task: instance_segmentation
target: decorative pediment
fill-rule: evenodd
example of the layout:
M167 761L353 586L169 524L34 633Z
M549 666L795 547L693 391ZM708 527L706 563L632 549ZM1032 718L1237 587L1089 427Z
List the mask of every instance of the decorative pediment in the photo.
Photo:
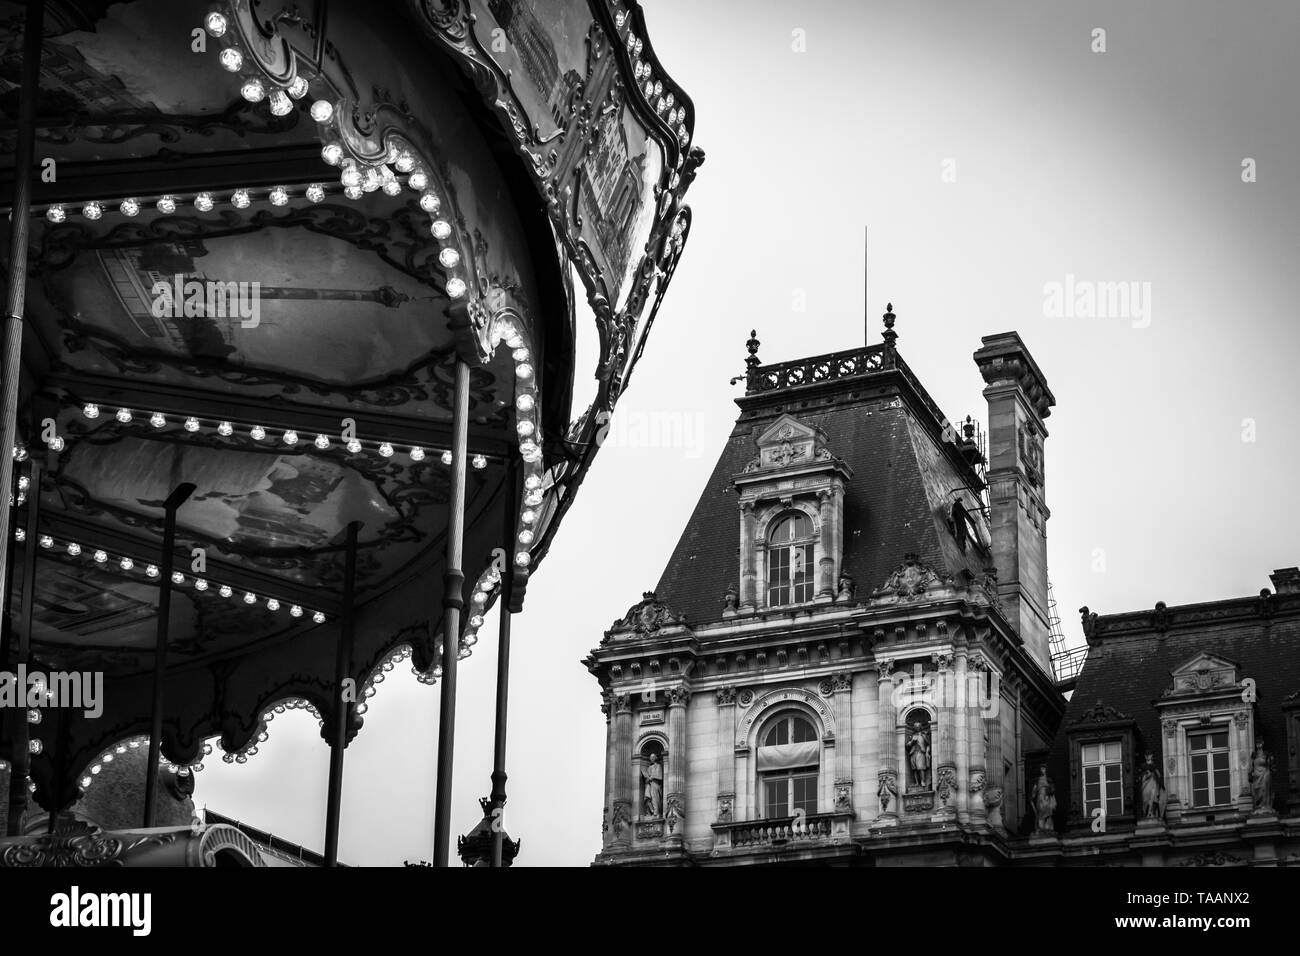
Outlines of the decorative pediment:
M1207 652L1201 652L1171 672L1173 683L1167 694L1193 694L1232 688L1238 684L1237 665L1233 662Z
M929 567L921 563L916 553L909 553L904 556L904 563L892 573L885 583L871 594L873 598L887 598L893 596L904 599L919 598L930 590L943 587L945 582Z
M606 636L609 637L616 632L628 632L639 635L653 634L666 627L684 624L685 616L675 612L665 603L657 599L654 591L643 592L643 599L628 610L624 617L614 622Z
M787 413L761 433L756 442L759 452L756 462L752 462L747 471L772 468L778 468L809 463L815 461L830 461L833 457L824 446L824 438L818 430L800 421Z
M1107 724L1133 720L1130 716L1110 706L1105 705L1099 699L1094 706L1085 710L1075 719L1071 722L1071 726L1076 726L1088 724Z

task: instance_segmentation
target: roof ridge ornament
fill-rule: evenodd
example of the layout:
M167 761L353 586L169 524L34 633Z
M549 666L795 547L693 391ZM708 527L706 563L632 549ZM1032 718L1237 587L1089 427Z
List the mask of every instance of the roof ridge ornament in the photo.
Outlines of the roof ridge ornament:
M882 317L885 328L882 334L882 338L887 348L893 351L898 335L894 330L894 325L896 320L896 316L893 311L892 303L887 303L887 310Z

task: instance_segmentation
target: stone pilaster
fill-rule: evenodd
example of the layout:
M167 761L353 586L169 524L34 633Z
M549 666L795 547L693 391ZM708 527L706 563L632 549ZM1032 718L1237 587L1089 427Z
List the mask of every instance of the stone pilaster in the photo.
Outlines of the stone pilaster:
M956 774L956 745L958 722L957 718L955 676L952 666L952 654L940 653L932 656L932 662L936 669L937 726L935 751L933 757L935 800L935 817L950 818L955 816L955 795L951 786Z
M893 687L891 676L893 665L892 661L877 661L875 665L878 683L878 751L876 825L884 826L897 824L901 809L901 794L906 784L899 778L899 765L895 732L897 720L892 695Z
M605 797L603 809L602 834L602 847L609 848L613 840L613 829L612 825L613 803L616 793L615 769L616 765L616 742L614 726L612 718L612 700L608 692L600 708L605 718L607 736L605 774Z
M967 712L969 691L967 651L960 647L955 654L955 687L956 691L955 712L953 723L955 735L955 770L952 787L955 792L950 801L955 803L958 821L965 823L970 820L968 787L970 767L970 753Z
M853 810L853 774L852 770L853 748L851 691L853 676L851 672L835 673L830 679L836 723L839 730L835 744L834 773L834 810L838 812Z
M613 775L613 797L611 807L611 848L624 849L631 847L632 833L633 809L636 800L635 785L632 774L633 722L631 698L629 694L615 694L612 699L614 716Z
M668 740L667 766L665 772L664 841L680 844L684 835L686 802L685 784L687 763L686 724L686 712L690 691L683 683L666 690L667 706L666 725Z
M968 742L968 773L966 786L969 800L968 810L972 824L981 825L987 822L987 812L984 799L987 782L987 765L985 731L985 723L981 709L985 695L983 682L987 681L988 665L981 657L972 660L968 675L968 686L965 728Z
M988 739L987 770L987 780L984 798L989 826L1001 830L1005 829L1004 819L1002 809L1006 799L1006 783L1004 779L1004 758L1002 750L1002 702L999 684L995 683L991 697L992 711L985 718L985 722Z
M735 816L736 799L735 760L734 746L736 727L736 705L737 691L733 684L716 689L716 700L718 713L717 740L717 822L731 822Z

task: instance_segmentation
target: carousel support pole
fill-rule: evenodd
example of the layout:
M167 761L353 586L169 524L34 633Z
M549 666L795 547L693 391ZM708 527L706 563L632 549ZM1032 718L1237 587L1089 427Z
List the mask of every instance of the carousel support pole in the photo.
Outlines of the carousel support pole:
M163 710L163 693L169 632L169 622L177 511L196 489L194 484L186 482L179 485L164 502L164 525L154 667L151 727L145 786L145 806L143 827L149 828L155 825L157 778L160 765Z
M345 749L347 744L348 707L343 698L344 681L350 676L353 655L354 627L353 609L356 569L357 541L360 522L354 521L347 526L347 543L342 611L336 659L336 677L328 787L325 849L326 867L338 866L338 845Z
M34 457L30 464L25 537L25 550L22 580L22 602L14 662L15 668L27 664L30 654L31 629L34 606L35 573L40 505L39 490L42 470L39 462ZM11 766L7 830L9 836L21 836L23 817L26 811L29 794L27 783L30 767L30 735L26 707L13 708L11 742Z
M34 154L34 136L44 18L44 0L28 0L25 15L15 163L15 192L10 214L10 242L4 339L2 394L0 398L0 490L12 489L13 451L17 443L17 413L21 370L27 260ZM10 533L10 509L0 507L0 541L8 541ZM0 598L0 614L7 614L10 594L6 591ZM0 561L7 563L7 549L0 547ZM0 566L0 580L7 580L7 569Z
M511 603L513 595L513 572L508 568L502 575L502 587L499 603L499 624L493 771L491 777L490 809L493 821L492 836L491 867L503 867L503 847L505 836L503 810L506 799L506 743L509 676L510 635L512 618ZM517 469L513 467L509 470L506 486L504 525L505 551L507 555L513 554L515 545L514 536L517 508Z
M466 483L466 462L470 367L462 358L456 364L453 423L451 475L443 601L443 641L435 820L434 866L449 866L456 692L456 671L458 658L461 613L463 606L463 548Z

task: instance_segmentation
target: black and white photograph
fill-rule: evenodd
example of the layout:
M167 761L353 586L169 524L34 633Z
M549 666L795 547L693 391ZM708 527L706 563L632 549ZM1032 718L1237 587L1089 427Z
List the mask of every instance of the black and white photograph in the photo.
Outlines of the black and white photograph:
M7 933L97 930L82 940L192 934L199 895L265 900L276 920L305 921L336 945L319 893L372 912L410 894L445 894L429 913L486 927L540 921L548 945L580 939L570 908L660 926L654 899L707 900L751 871L796 909L831 893L892 904L885 938L933 934L913 905L1011 919L1025 948L1043 931L1140 946L1194 932L1227 946L1285 927L1286 868L1300 867L1300 514L1292 485L1299 470L1300 1L1265 0L0 0L0 480L11 496L0 523L0 901ZM344 869L333 888L294 874L172 877L170 868ZM212 941L252 939L223 918ZM513 869L477 881L446 869ZM281 927L262 939L309 943Z

